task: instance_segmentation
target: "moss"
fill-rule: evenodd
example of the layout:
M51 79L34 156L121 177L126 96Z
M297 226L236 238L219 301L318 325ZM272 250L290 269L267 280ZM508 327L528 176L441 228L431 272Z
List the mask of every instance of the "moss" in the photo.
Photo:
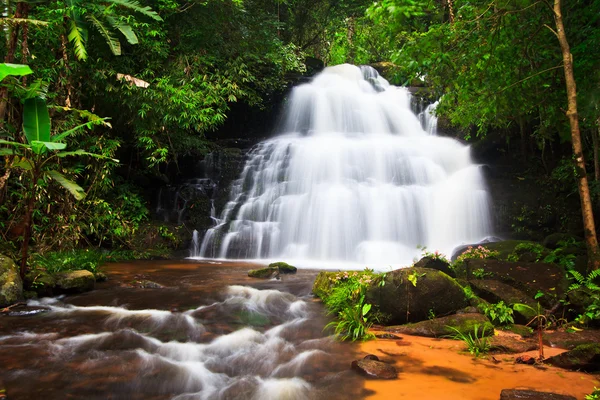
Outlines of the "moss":
M313 284L313 288L312 290L315 295L320 298L323 299L329 295L333 286L330 278L334 277L336 273L334 272L321 271L317 276Z
M9 305L15 303L22 297L23 285L18 268L13 260L3 255L0 255L0 306Z
M84 270L77 270L79 271L74 271L56 274L57 282L57 288L64 292L80 293L93 290L95 285L95 277L90 271Z
M290 274L295 273L297 272L297 268L284 262L274 262L276 263L272 263L267 267L272 268L277 268L281 274Z
M507 327L502 328L502 330L510 331L511 332L519 335L524 338L527 338L532 336L534 332L532 328L522 325L514 324Z
M278 273L278 268L264 267L266 268L254 269L256 270L251 270L248 272L248 276L254 278L258 278L265 279L270 278L277 275Z

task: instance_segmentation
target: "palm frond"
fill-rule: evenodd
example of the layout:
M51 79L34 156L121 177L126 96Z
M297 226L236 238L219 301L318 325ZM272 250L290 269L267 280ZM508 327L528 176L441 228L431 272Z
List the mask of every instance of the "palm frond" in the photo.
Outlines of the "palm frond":
M118 5L122 6L140 13L157 21L162 21L162 18L154 11L148 6L142 6L139 1L133 0L108 0L108 2Z
M87 51L85 45L86 44L87 30L83 27L78 25L74 20L70 20L70 29L68 35L68 40L73 43L75 54L78 60L83 61L87 59Z
M114 36L112 31L101 21L96 18L96 17L92 15L88 15L87 17L105 39L106 42L109 46L111 50L114 55L121 55L121 45L119 40Z

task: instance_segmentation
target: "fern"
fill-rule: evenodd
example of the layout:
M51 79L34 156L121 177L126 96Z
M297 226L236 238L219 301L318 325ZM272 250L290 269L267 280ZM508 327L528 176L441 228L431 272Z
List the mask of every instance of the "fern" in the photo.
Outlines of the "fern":
M134 0L107 0L111 3L122 6L124 7L140 13L157 21L162 21L162 18L154 11L148 6L142 6L138 1Z

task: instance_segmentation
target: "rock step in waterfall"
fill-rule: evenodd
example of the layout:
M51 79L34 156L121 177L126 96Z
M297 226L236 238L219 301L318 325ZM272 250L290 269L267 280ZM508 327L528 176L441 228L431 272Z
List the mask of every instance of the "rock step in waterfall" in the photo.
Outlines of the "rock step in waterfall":
M410 110L411 96L407 88L392 86L373 69L345 64L327 68L308 83L297 86L292 92L284 114L281 132L273 138L260 143L250 152L240 177L232 186L230 198L216 226L206 232L197 255L206 258L251 259L281 259L300 265L317 264L320 268L337 267L336 262L360 264L361 267L407 265L421 252L420 247L451 254L452 249L462 244L478 242L491 234L488 197L480 166L472 162L469 147L453 139L436 136L432 105L419 116Z

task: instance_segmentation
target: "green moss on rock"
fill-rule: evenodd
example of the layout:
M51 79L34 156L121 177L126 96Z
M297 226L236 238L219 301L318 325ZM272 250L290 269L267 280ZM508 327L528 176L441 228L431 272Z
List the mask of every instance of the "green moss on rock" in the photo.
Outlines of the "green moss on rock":
M459 314L412 323L401 325L387 327L386 330L397 333L401 333L419 336L432 337L436 337L453 336L457 333L454 329L465 335L474 334L476 326L478 336L481 337L482 333L486 336L493 336L494 328L490 321L484 315L477 313L467 313L463 314Z
M256 270L251 270L248 272L248 276L253 278L268 279L279 276L279 272L278 268L272 267L264 267L266 268L254 269Z
M329 295L333 286L332 280L329 278L334 278L337 273L333 272L321 271L317 276L313 284L312 292L319 298L323 299Z
M550 364L559 367L572 370L577 370L589 372L593 372L600 371L600 344L596 343L590 343L577 346L573 350L551 357L545 361Z
M272 263L267 267L272 268L277 268L281 274L290 274L295 273L297 272L297 268L284 262L274 262L276 263Z
M6 256L0 254L0 306L6 306L14 303L23 297L23 283L19 274L19 270L14 261Z
M79 270L70 272L56 273L56 286L58 290L64 293L80 293L93 290L95 286L95 277L90 271L84 270Z

